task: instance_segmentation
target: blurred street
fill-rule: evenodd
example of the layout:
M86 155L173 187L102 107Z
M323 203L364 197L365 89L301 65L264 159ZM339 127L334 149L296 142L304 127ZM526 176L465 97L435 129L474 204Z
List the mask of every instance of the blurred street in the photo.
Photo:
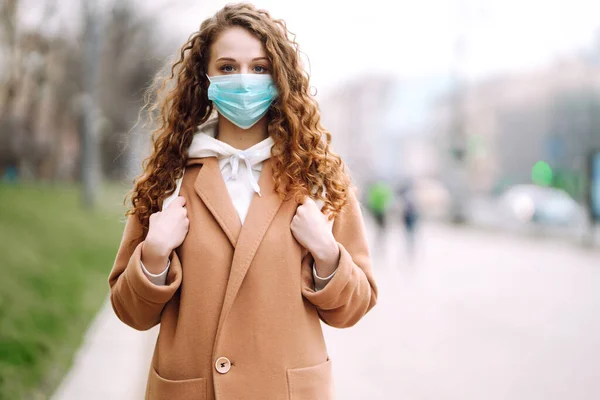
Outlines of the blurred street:
M333 362L339 398L344 400L363 399L403 399L510 400L600 399L600 283L599 254L561 242L495 234L471 228L457 229L436 225L424 227L420 234L416 263L404 262L402 233L398 228L392 229L387 241L388 254L374 257L380 293L378 305L354 328L345 331L326 329L327 342Z
M399 226L392 225L386 244L387 252L379 252L374 258L380 292L379 303L357 326L346 330L326 329L326 337L334 368L338 398L342 400L366 399L505 400L588 400L600 398L600 290L599 253L553 240L537 240L530 237L508 236L471 228L453 229L449 225L424 225L418 236L416 262L406 262L402 233ZM132 394L142 392L150 355L140 351L150 351L157 331L138 333L122 325L112 314L110 307L105 307L93 327L71 373L54 400L89 399L133 400ZM371 246L377 252L377 243Z

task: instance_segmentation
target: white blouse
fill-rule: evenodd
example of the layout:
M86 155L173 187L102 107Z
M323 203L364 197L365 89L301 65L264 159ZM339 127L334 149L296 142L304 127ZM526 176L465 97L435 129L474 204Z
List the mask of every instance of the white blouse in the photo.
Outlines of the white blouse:
M264 160L270 158L270 152L274 143L271 136L245 150L237 149L215 138L217 125L217 118L212 118L200 127L198 132L194 136L188 152L188 157L193 158L208 157L212 156L217 157L224 181L242 225L244 223L251 201L255 193L260 194L260 189L258 181ZM157 285L166 285L166 279L170 264L170 259L165 269L160 274L152 274L141 263L143 272L150 281ZM315 282L315 290L321 290L333 278L335 271L329 276L325 278L318 277L313 263L313 275ZM171 201L178 196L181 183L181 177L177 184L177 189L163 204L165 209ZM322 200L317 203L322 207Z

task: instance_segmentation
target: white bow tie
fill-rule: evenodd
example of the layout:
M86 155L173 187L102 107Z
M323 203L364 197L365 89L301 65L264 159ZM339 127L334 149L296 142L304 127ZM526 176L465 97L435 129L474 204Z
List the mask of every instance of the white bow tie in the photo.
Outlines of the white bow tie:
M270 137L245 150L240 150L214 138L217 125L217 118L208 121L200 127L198 132L194 136L191 144L188 150L188 158L217 157L220 170L222 171L225 182L231 179L238 179L240 165L240 161L245 164L247 171L247 178L254 191L261 197L260 187L252 172L254 170L260 171L262 168L262 162L271 157L271 149L274 143L273 139ZM169 203L177 197L181 186L182 178L179 178L176 183L176 188L174 193L163 202L163 209L167 207ZM231 171L223 171L230 166Z
M229 181L230 179L237 180L241 161L245 164L247 172L247 178L253 189L261 197L260 187L252 171L255 170L260 171L262 168L262 162L266 159L270 157L270 150L272 146L272 139L268 138L267 140L259 143L251 148L244 151L237 151L232 154L229 151L228 153L214 152L218 156L220 171L226 170L227 166L230 166L230 170L223 173L224 181Z

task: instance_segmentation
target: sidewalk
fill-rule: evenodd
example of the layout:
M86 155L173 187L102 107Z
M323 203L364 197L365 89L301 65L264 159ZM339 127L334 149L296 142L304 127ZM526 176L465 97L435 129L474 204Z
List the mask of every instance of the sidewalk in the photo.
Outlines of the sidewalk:
M90 327L71 369L54 395L51 400L134 400L143 398L144 392L151 355L158 331L158 326L146 332L139 332L127 326L117 319L108 299Z

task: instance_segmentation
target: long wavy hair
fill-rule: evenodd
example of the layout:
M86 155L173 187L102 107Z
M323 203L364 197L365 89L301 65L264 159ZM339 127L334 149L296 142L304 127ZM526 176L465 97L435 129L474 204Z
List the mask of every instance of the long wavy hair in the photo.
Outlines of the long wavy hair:
M268 132L275 142L272 151L275 189L281 197L294 196L297 202L305 195L325 200L325 209L334 217L345 204L350 182L341 158L330 150L331 134L321 126L318 106L310 91L309 76L302 66L299 49L293 34L289 32L284 21L273 19L265 10L258 10L252 5L242 3L225 7L201 24L199 31L193 33L181 49L177 60L165 75L159 73L147 93L144 107L150 124L155 128L152 134L153 152L143 163L143 173L134 180L134 187L127 197L131 197L131 207L125 215L136 214L143 228L143 236L147 233L150 215L160 210L163 200L175 190L176 179L182 176L188 150L198 126L208 120L213 112L213 106L207 95L209 82L206 76L211 45L223 30L233 27L243 27L261 40L272 66L272 76L279 92L268 113Z

